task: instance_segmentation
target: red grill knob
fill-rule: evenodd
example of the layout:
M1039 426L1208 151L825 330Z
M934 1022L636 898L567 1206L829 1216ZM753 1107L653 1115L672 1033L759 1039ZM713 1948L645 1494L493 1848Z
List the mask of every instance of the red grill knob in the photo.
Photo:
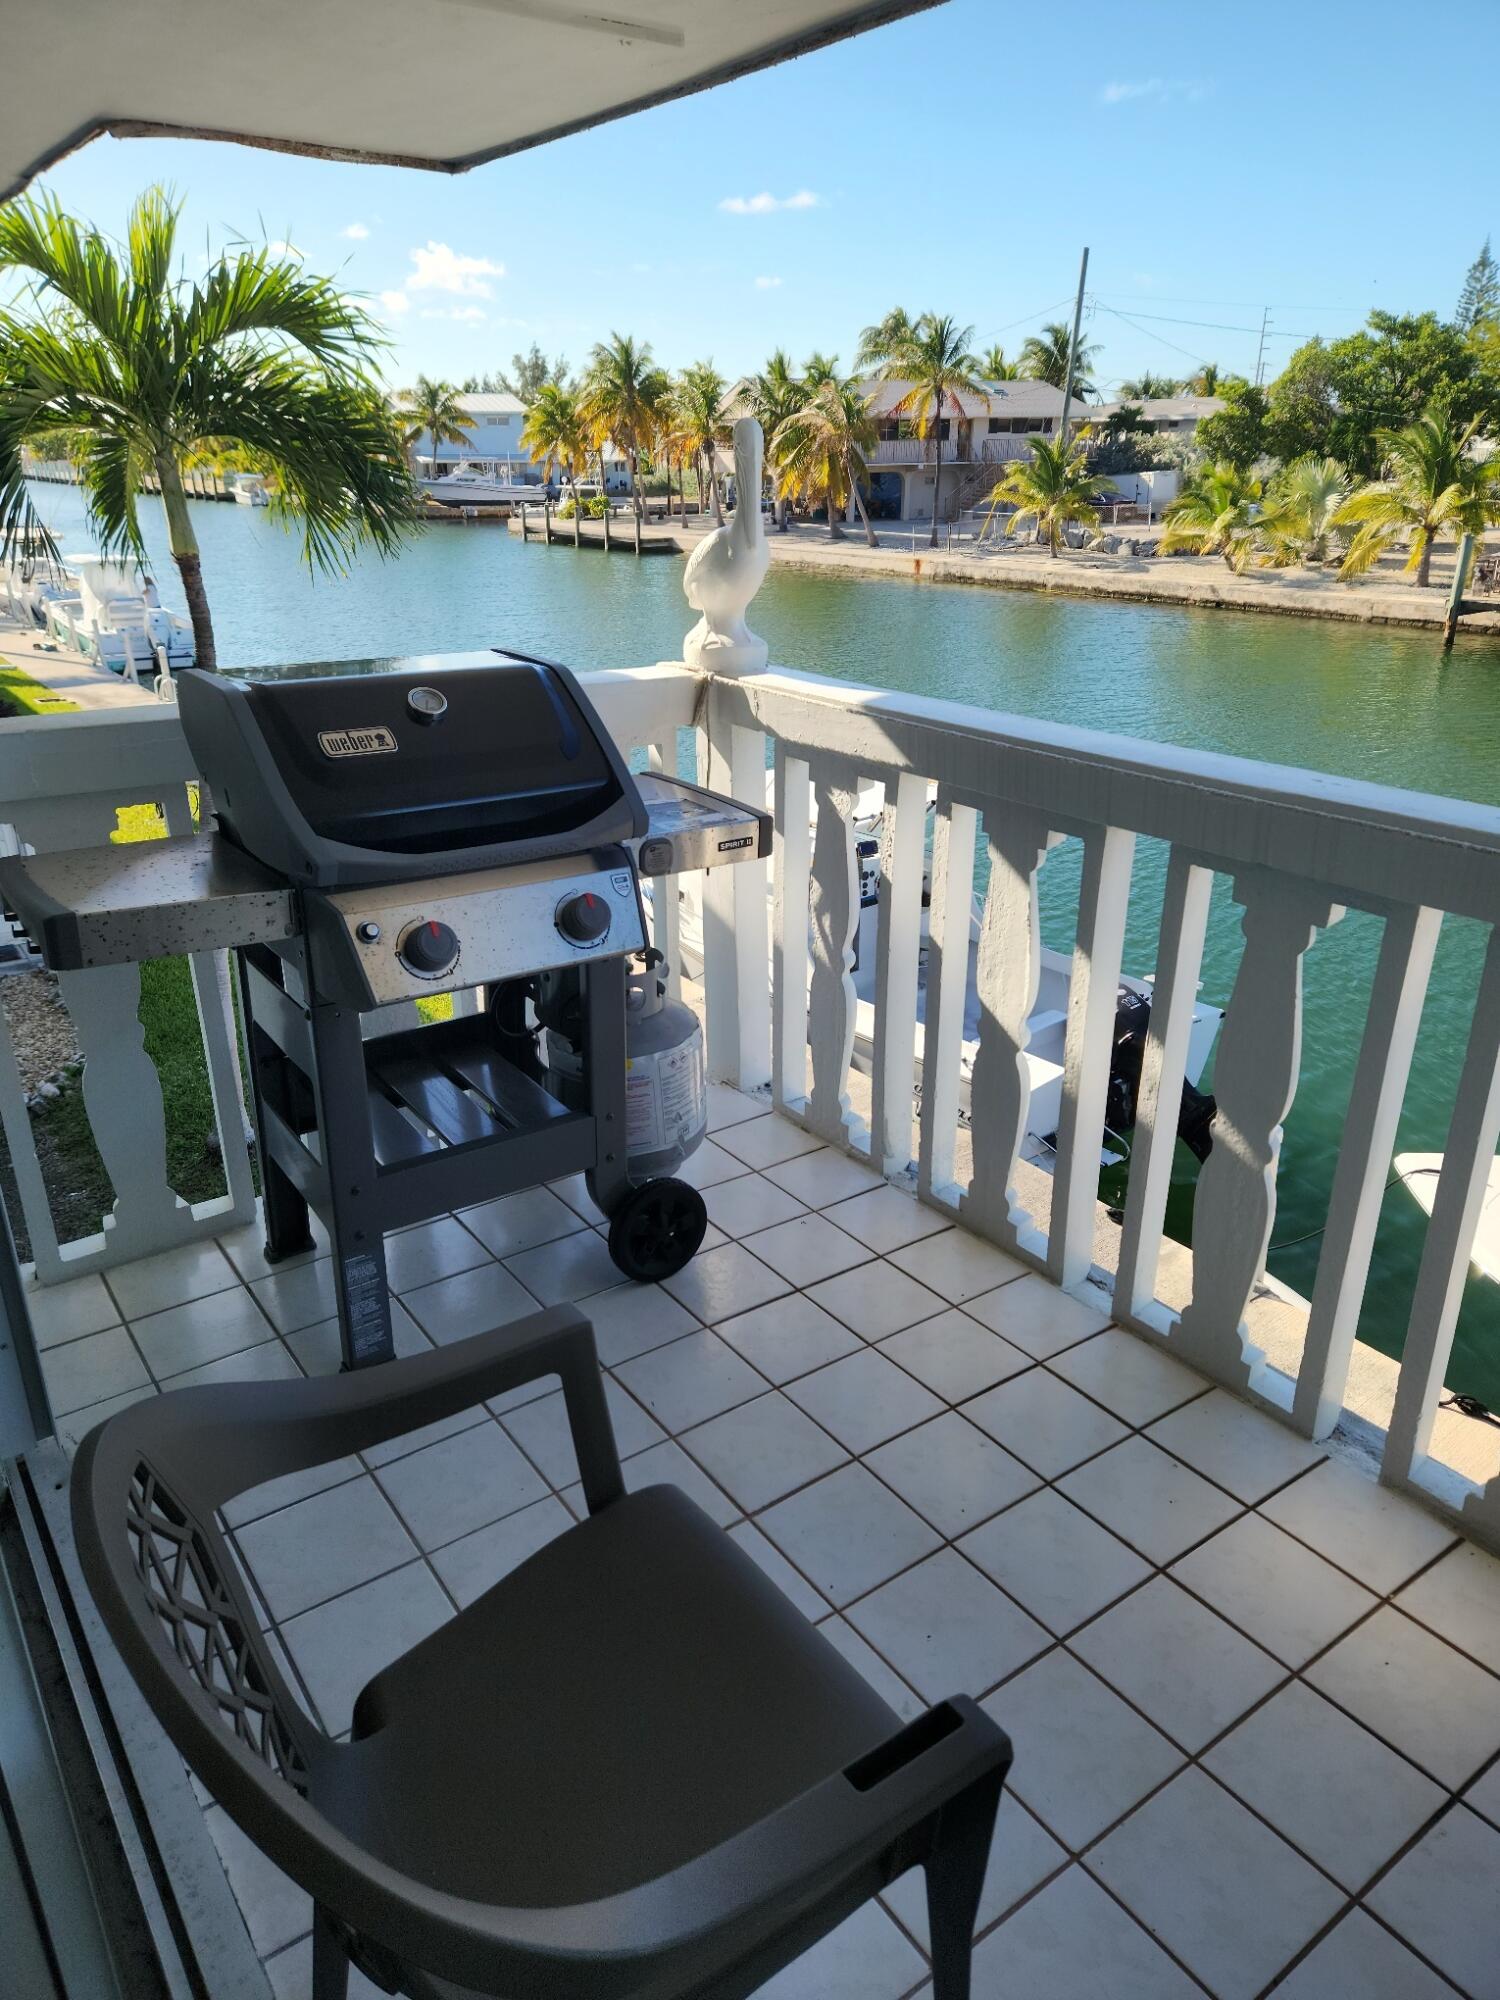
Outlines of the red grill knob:
M563 937L572 943L583 946L597 943L606 936L610 927L611 916L609 907L602 896L589 892L565 899L558 907L555 919L557 929Z

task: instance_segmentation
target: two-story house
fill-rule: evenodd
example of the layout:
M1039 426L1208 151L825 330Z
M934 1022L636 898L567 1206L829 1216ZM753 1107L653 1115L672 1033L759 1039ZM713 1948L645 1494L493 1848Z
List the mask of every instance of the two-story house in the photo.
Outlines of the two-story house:
M935 504L937 446L941 437L943 465L941 512L946 519L990 487L1008 461L1027 456L1029 437L1054 434L1062 418L1063 392L1044 381L1021 380L992 383L981 393L952 398L940 425L930 425L927 438L918 438L916 422L896 411L912 385L898 381L873 380L862 385L878 426L878 441L868 455L869 473L867 501L873 516L890 520L931 520ZM1088 407L1074 402L1075 419Z

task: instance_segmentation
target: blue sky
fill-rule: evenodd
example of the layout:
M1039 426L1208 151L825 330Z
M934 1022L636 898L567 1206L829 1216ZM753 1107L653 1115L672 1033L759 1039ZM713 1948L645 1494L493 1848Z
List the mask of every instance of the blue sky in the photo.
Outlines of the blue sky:
M1467 264L1500 218L1492 164L1494 0L1450 0L1421 14L1385 0L1275 0L1225 13L1174 3L1022 9L987 0L952 0L943 8L753 77L459 177L318 162L201 142L100 141L56 167L48 182L69 207L114 230L135 190L161 179L183 194L187 265L233 235L291 241L310 263L368 296L394 342L385 372L394 383L421 371L457 378L493 368L533 340L576 365L609 328L635 333L671 366L708 356L729 376L759 366L772 346L852 354L860 328L895 304L947 313L1012 348L1042 319L1065 316L1084 242L1091 246L1089 337L1102 343L1102 384L1142 371L1188 372L1202 356L1250 372L1267 304L1273 372L1302 336L1348 332L1372 308L1451 311Z

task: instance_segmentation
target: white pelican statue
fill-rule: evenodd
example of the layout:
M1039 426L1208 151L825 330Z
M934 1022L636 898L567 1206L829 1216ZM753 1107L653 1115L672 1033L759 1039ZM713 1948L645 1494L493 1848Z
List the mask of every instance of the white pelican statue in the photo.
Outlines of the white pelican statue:
M764 578L771 558L761 518L763 438L760 426L753 418L741 418L735 423L733 437L737 504L731 520L704 538L689 557L682 582L689 605L701 614L698 623L685 638L683 656L686 663L722 674L735 675L763 670L767 663L768 646L746 626L745 611Z

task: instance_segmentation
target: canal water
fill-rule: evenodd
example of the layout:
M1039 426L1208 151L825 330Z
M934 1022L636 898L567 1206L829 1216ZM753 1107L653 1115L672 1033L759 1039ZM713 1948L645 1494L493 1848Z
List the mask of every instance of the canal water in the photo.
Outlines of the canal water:
M1500 805L1500 648L1463 641L1445 661L1434 638L1356 626L773 570L755 603L753 621L778 664L861 683L961 700L1024 715ZM205 503L193 506L222 665L231 668L480 648L501 642L585 668L634 665L677 656L688 623L679 561L524 545L494 523L432 526L397 561L362 560L348 577L310 579L294 541L261 510ZM1304 1036L1299 1087L1286 1129L1270 1270L1308 1294L1381 932L1378 920L1353 912L1320 936L1305 960ZM1441 1152L1474 1000L1483 941L1479 926L1450 919L1444 926L1397 1149ZM1403 1187L1387 1189L1360 1337L1399 1354L1426 1220ZM1449 1383L1500 1410L1500 1287L1471 1278L1465 1296ZM1162 852L1144 843L1134 869L1126 970L1152 970L1164 867ZM1227 880L1217 879L1203 971L1203 997L1222 1005L1230 995L1243 941ZM1067 949L1075 916L1079 852L1072 842L1051 855L1042 874L1043 927L1048 944ZM36 485L32 493L67 550L91 545L76 489ZM154 501L142 505L163 601L182 605Z

